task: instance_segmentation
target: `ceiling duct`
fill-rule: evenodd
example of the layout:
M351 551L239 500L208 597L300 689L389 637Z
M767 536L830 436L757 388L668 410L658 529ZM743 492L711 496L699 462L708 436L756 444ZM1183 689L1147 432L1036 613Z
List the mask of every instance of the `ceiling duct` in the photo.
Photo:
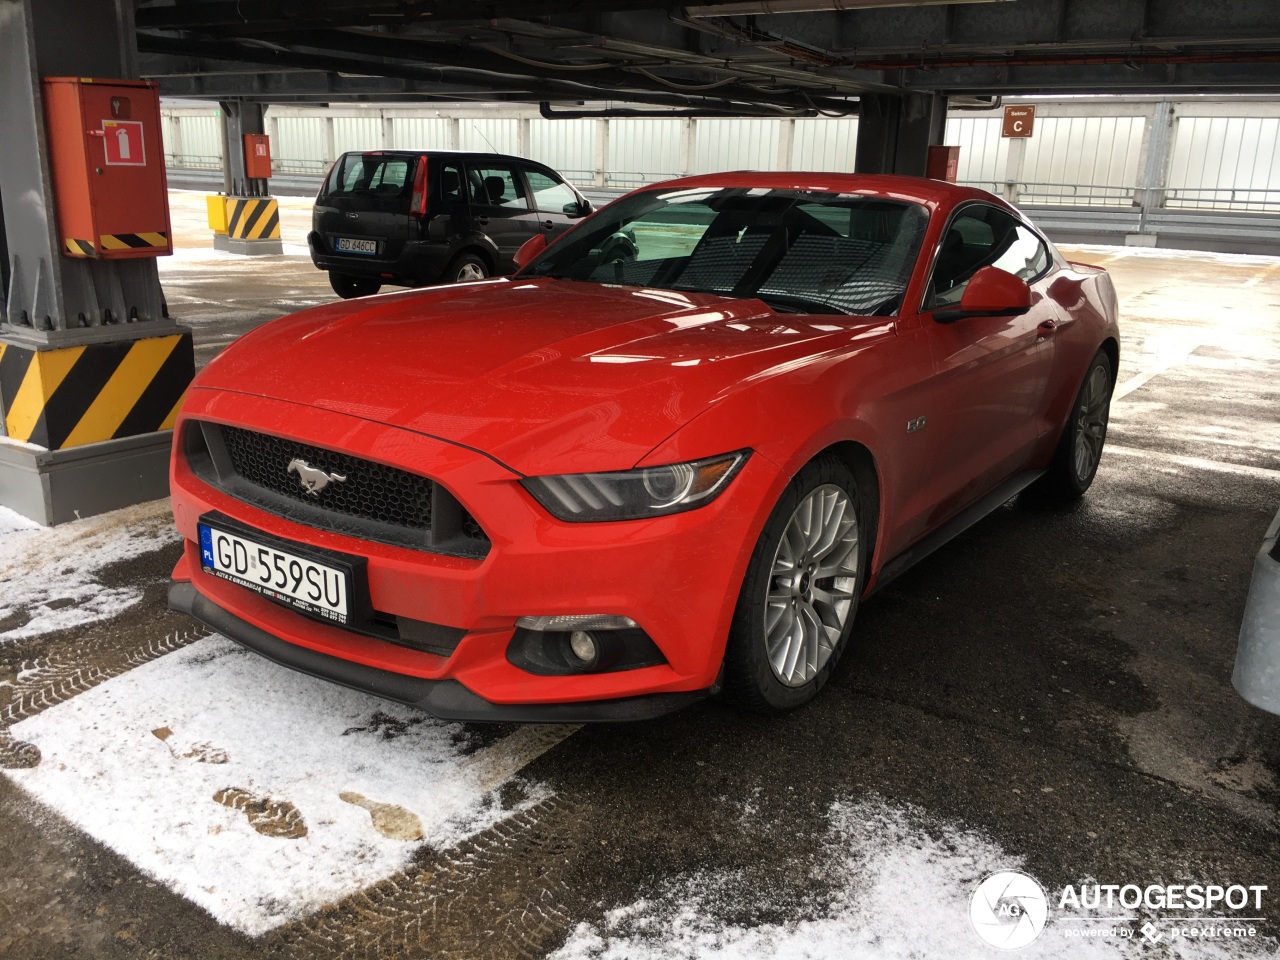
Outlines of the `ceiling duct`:
M1013 2L1010 0L745 0L745 2L729 2L685 7L685 15L696 18L751 15L788 14L839 11L849 11L878 8L930 6L941 6L959 3Z

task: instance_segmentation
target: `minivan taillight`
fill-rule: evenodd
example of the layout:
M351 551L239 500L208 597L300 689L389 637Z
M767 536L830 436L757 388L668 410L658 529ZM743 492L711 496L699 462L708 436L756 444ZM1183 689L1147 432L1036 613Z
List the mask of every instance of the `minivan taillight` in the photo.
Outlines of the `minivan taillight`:
M426 215L428 202L428 181L427 177L428 157L420 156L416 171L410 207L411 213L420 217Z

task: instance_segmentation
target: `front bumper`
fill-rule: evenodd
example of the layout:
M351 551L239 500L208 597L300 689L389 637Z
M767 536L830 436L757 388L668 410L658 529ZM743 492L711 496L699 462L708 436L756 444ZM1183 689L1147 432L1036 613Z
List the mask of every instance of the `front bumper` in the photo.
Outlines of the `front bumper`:
M654 718L681 709L700 700L712 691L658 694L587 702L539 704L495 704L480 698L454 679L430 680L391 673L291 644L231 614L199 593L190 582L173 582L168 593L168 608L191 616L222 635L275 662L298 671L417 708L443 720L464 721L563 723L635 721Z
M556 521L521 487L518 476L477 451L358 417L276 400L192 387L176 430L192 418L232 424L346 452L422 474L447 487L488 533L492 547L482 560L366 541L296 523L231 497L193 475L181 454L172 463L171 482L176 523L187 544L174 575L173 604L223 633L290 666L423 708L438 716L462 719L635 719L675 709L706 695L716 687L729 627L746 564L775 493L776 469L763 457L752 457L720 498L695 511L642 521L577 524ZM202 571L195 528L200 517L214 511L285 542L367 558L369 599L375 611L466 632L451 654L441 655L319 622ZM667 663L613 671L553 676L529 674L506 656L519 616L608 614L633 618L660 649Z

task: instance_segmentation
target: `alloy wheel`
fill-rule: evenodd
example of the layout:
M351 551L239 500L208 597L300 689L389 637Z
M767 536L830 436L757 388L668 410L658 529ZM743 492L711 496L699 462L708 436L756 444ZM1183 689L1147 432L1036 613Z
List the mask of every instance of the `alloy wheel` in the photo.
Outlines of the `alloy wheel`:
M1110 379L1106 368L1101 364L1092 369L1076 410L1075 439L1073 454L1073 465L1078 478L1083 481L1091 477L1101 458L1107 428Z
M854 591L858 582L859 532L856 510L848 493L836 484L824 484L813 489L796 507L778 544L771 569L764 619L766 654L775 677L786 686L799 687L811 681L821 671L837 647L854 609Z
M481 265L473 262L467 262L462 265L458 271L456 278L456 282L468 282L482 280L486 279L486 273Z

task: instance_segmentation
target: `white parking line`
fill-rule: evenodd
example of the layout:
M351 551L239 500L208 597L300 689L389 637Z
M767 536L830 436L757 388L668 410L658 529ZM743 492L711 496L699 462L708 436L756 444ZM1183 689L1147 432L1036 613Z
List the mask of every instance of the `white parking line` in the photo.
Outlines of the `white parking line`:
M581 724L573 725L530 725L522 727L502 740L466 758L460 766L460 772L466 772L481 789L489 790L502 784L530 763L559 744L580 729Z
M1196 457L1192 457L1138 448L1129 447L1108 443L1105 449L1106 454L1149 459L1191 468L1271 480L1280 480L1280 469L1269 468L1225 462Z

